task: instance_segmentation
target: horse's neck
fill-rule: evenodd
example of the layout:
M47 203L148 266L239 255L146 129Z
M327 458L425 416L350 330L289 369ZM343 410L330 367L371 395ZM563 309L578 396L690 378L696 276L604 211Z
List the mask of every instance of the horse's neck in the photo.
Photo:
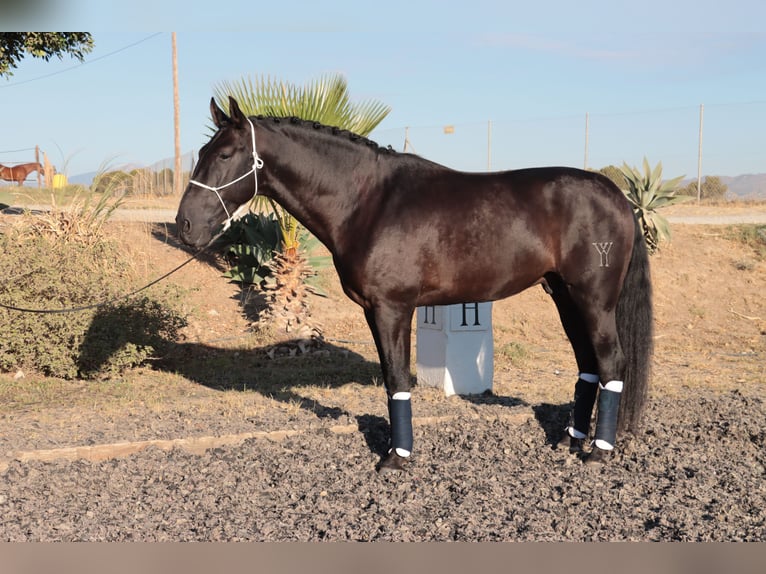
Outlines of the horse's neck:
M280 149L264 162L275 162L272 166L265 166L270 172L268 193L334 253L344 248L344 241L348 236L347 229L354 218L364 191L358 174L369 170L369 179L373 176L375 168L367 150L355 143L339 141L340 146L348 147L348 153L358 155L358 162L350 162L344 150L318 141L304 146L286 137ZM365 202L369 205L370 197L364 197Z

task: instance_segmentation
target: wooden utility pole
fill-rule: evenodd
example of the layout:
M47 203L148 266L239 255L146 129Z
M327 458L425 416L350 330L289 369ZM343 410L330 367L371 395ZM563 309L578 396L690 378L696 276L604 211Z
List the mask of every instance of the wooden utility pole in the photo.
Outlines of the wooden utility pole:
M176 33L172 31L172 58L173 80L174 121L175 141L175 151L174 182L173 191L176 196L180 196L182 192L182 172L181 155L180 132L180 106L179 101L178 78L177 50Z
M702 161L702 153L703 131L704 104L700 104L699 134L698 159L697 191L697 199L699 203L701 199L701 183Z
M35 161L39 166L40 162L40 151L39 146L35 145ZM37 175L37 182L38 190L41 186L41 176L39 170L36 171Z
M585 119L585 138L584 161L584 169L587 170L588 168L589 136L589 114L590 113L586 112Z
M490 171L492 163L491 161L492 153L492 124L491 120L488 120L487 143L487 171Z

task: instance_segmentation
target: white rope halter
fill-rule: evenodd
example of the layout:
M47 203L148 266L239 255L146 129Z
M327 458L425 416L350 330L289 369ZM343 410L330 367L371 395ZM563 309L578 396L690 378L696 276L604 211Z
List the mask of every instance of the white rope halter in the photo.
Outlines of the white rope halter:
M211 191L215 193L221 204L227 216L219 235L228 229L233 221L242 215L249 207L250 202L257 196L258 188L257 170L263 167L263 161L258 155L256 150L255 131L253 124L249 118L245 117L250 126L251 132L253 166L249 171L232 181L216 187L209 186L205 184L192 179L190 183ZM225 188L235 184L249 176L252 173L254 177L254 192L250 199L242 204L231 214L229 212L223 200L219 191Z

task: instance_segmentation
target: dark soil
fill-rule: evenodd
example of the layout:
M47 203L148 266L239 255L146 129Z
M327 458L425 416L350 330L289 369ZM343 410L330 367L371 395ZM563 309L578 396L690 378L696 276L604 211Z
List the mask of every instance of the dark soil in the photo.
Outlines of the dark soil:
M490 541L552 540L757 541L766 538L766 453L764 449L766 409L755 388L724 393L698 392L686 398L654 399L649 407L647 428L604 465L586 466L566 451L553 449L549 440L566 414L564 407L540 405L526 422L482 415L481 404L471 416L415 427L416 452L405 473L378 475L373 468L384 448L387 425L379 416L359 421L360 432L342 434L318 431L274 441L253 438L238 446L212 449L201 455L151 448L125 458L96 462L11 462L0 483L0 536L7 541L226 541L344 540L428 541L441 540Z

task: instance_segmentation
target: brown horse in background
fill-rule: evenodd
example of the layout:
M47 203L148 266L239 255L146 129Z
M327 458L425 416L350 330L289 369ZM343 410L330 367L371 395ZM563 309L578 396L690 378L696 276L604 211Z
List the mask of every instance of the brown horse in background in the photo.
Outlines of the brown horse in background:
M44 167L39 163L33 162L31 163L26 163L13 166L5 166L0 164L0 179L7 181L14 181L21 187L31 172L38 171L39 174L44 176Z

